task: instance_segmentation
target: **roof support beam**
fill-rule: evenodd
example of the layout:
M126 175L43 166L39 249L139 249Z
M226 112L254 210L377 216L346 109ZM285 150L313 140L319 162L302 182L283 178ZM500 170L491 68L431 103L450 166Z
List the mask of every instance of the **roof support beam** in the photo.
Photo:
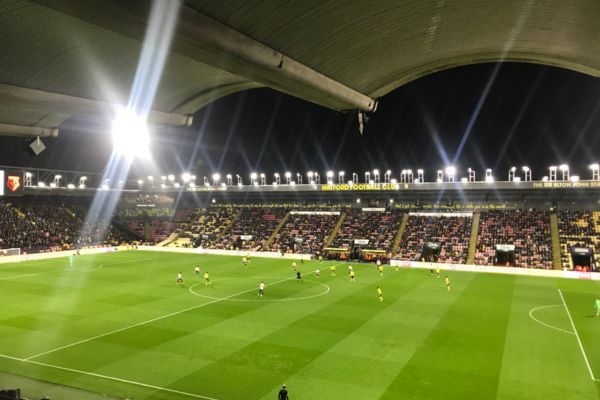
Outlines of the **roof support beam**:
M0 136L9 136L29 138L44 137L58 137L59 132L59 128L34 127L4 124L0 124Z
M376 107L376 100L349 87L272 48L201 13L184 3L180 13L176 31L171 48L171 52L223 70L235 75L246 78L257 83L330 108L340 110L357 109L365 111L373 111ZM67 0L32 0L37 3L65 14L143 42L151 2L147 0L91 0L74 2Z
M93 117L105 117L112 119L118 106L111 104L88 99L75 97L66 95L31 89L4 84L0 84L0 105L7 105L40 110L46 111L52 113L89 115ZM178 126L190 126L193 118L189 115L184 115L172 113L166 113L158 111L150 111L148 118L148 123L155 125Z

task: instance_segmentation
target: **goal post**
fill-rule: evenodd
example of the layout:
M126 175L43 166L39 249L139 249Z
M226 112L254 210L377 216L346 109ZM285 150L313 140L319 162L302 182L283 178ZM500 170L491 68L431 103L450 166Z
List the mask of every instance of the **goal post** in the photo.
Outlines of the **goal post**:
M0 257L7 256L11 256L20 255L21 253L21 249L19 248L10 248L8 249L0 249Z

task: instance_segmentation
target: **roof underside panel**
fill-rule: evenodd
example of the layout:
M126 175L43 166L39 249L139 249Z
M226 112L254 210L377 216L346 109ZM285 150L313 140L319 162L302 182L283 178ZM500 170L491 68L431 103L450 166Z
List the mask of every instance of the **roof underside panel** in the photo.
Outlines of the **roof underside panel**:
M373 96L380 96L413 79L435 71L459 65L489 61L512 60L556 65L596 75L600 72L600 2L596 0L540 0L534 1L498 0L467 0L457 1L435 0L329 0L261 0L244 2L236 1L184 0L189 6L217 20L362 93Z

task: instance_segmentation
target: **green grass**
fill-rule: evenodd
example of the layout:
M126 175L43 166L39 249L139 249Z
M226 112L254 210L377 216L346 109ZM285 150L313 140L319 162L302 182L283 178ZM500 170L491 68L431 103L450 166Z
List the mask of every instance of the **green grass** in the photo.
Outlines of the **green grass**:
M304 283L295 282L289 261L254 258L246 270L240 258L135 251L0 265L0 371L121 398L140 399L275 399L280 384L287 383L292 399L479 399L600 399L600 381L593 382L558 290L562 291L595 378L600 379L600 318L594 318L593 301L600 291L598 282L505 275L449 272L453 291L448 293L441 279L430 276L428 270L387 269L381 278L373 265L356 265L357 281L350 284L345 265L338 266L335 279L325 270L319 280L311 274L317 262L298 263L305 276ZM191 271L196 263L209 272L214 285L208 287ZM262 278L268 283L265 298L257 297L257 286ZM185 287L175 285L176 272L184 272ZM384 302L377 301L375 291L378 284L384 291Z

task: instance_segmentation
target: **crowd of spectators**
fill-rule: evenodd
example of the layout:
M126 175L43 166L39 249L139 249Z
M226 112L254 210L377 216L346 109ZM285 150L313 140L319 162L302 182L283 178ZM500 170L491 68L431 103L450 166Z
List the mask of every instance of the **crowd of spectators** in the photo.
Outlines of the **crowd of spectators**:
M432 215L410 215L403 233L398 251L397 257L403 260L419 261L424 258L428 261L435 261L443 263L465 263L467 256L472 223L472 218L468 216L451 216L431 214ZM439 243L439 252L428 257L424 257L424 248L427 242Z
M94 218L86 218L88 209L76 204L51 204L43 202L32 202L16 200L0 201L0 248L21 248L21 252L36 252L93 246L101 244L116 244L132 240L131 235L108 222L103 223Z
M288 208L278 207L269 208L265 207L241 207L237 217L233 222L230 229L218 240L216 247L229 250L233 249L258 251L265 250L266 243L280 222L288 212Z
M276 251L305 254L314 254L318 251L321 251L327 239L339 218L339 215L303 214L290 214L284 224L276 235L275 235L270 247L270 251Z
M392 247L395 237L399 229L402 217L402 213L369 211L363 211L359 209L351 209L346 212L345 218L331 246L335 248L352 248L355 239L363 239L368 240L368 244L361 247L369 249L390 251Z
M496 265L496 245L514 245L514 266L528 268L539 268L552 269L552 255L551 236L549 212L545 211L523 210L482 211L480 218L477 246L475 257L475 263L481 265Z
M563 267L571 269L576 269L577 265L573 265L571 255L572 248L577 247L590 248L593 254L593 262L597 268L600 264L600 211L578 211L564 210L559 212L558 217L559 231L561 251L561 259Z
M206 209L198 209L192 214L188 223L183 225L181 235L183 237L188 237L192 239L191 242L193 247L212 248L223 248L218 240L231 225L238 213L238 209L229 207L213 207Z

